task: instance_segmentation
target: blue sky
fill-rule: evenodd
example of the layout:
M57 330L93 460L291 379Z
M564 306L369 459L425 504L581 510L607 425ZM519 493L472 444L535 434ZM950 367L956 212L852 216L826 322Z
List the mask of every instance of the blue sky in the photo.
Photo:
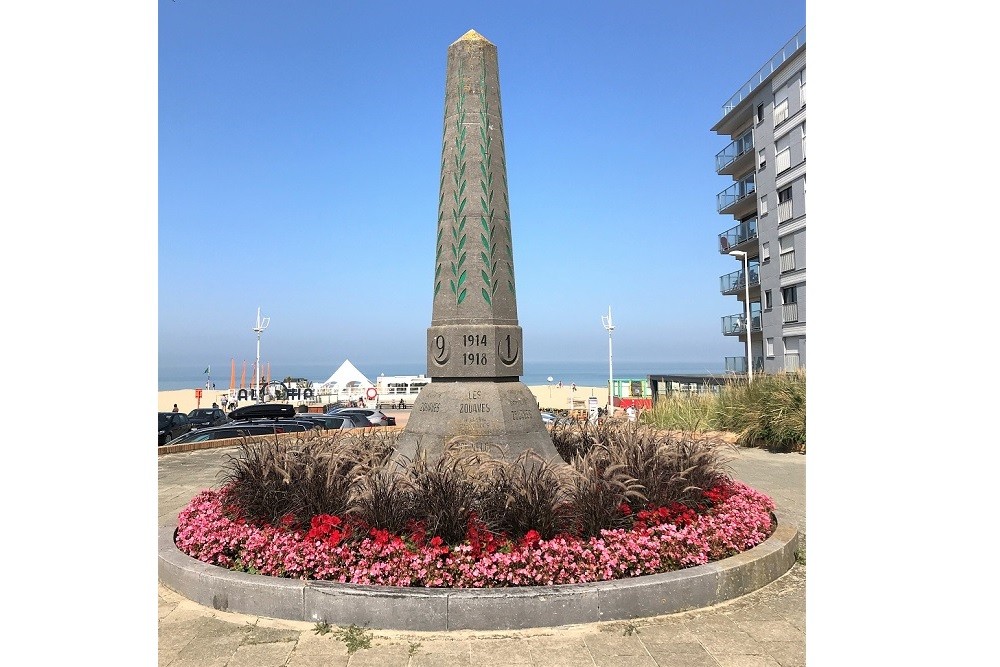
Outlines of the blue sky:
M734 223L715 212L715 195L732 182L714 173L714 155L730 141L710 132L725 101L805 23L805 2L760 2L744 16L739 3L421 2L159 2L158 32L158 365L225 368L256 356L256 307L271 319L260 349L275 374L290 365L356 363L422 362L430 313L447 46L472 28L498 46L520 321L527 361L598 361L607 358L607 335L600 321L610 305L616 323L615 358L633 361L715 361L744 353L739 341L721 336L719 318L741 311L738 301L720 296L718 277L739 268L716 251L716 235Z

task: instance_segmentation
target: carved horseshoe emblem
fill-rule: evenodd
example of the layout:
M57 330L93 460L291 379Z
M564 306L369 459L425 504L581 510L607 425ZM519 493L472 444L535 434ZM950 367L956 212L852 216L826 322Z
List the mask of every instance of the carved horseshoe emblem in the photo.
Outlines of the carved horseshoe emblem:
M497 354L500 361L507 366L511 366L515 364L519 356L519 350L516 345L512 347L511 336L507 335L506 337L498 342L497 349Z
M433 344L433 351L432 358L435 363L442 366L446 364L450 355L450 351L447 348L445 339L443 335L439 335L435 337Z

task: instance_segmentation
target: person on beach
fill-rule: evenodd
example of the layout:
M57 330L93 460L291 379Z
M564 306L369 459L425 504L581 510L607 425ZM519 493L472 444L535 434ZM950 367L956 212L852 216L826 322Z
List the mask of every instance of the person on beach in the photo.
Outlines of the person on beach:
M176 413L180 411L179 410L177 403L173 404L172 412Z
M630 404L626 411L627 419L631 422L635 422L637 418L636 408Z

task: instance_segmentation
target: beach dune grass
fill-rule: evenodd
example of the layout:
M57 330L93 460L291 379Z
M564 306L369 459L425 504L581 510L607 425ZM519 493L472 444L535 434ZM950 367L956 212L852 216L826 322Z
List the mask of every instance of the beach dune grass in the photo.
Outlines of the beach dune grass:
M753 382L748 384L743 378L729 380L718 394L672 395L659 399L653 409L642 414L642 422L659 428L695 431L728 431L736 434L738 445L767 448L776 451L804 451L806 440L806 372L800 371L756 375Z

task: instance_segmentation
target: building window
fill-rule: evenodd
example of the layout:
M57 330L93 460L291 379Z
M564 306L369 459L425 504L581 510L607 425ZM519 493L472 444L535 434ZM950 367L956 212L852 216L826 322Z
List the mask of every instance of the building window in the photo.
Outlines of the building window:
M758 169L761 170L766 167L766 149L763 148L758 151Z
M766 338L766 346L765 353L768 358L774 358L774 338Z
M764 297L764 310L772 310L772 290L765 290Z
M760 199L760 206L759 204L760 215L766 215L768 210L767 205L767 195L762 195Z
M792 190L790 186L778 192L778 219L779 223L791 219L792 215Z
M795 258L794 247L790 248L782 249L780 255L780 272L785 273L790 271L794 271L796 267L795 262Z
M797 350L792 351L786 351L784 357L784 370L787 372L793 372L798 371L800 367L799 362L799 355Z
M761 249L761 259L762 263L768 263L770 259L769 242L763 242Z
M806 159L806 124L804 121L801 126L801 140L802 160L805 161Z
M788 110L788 102L787 98L778 103L776 103L774 111L774 125L777 126L788 118L789 115Z
M776 154L775 167L775 171L779 174L787 170L791 167L790 158L790 149L786 148L784 150Z
M805 107L806 105L806 87L805 72L801 73L800 84L800 106Z
M796 285L782 289L782 319L783 323L787 323L798 322L797 299L797 290Z
M763 111L764 105L760 103L757 107L756 117L756 121L759 125L763 120Z

